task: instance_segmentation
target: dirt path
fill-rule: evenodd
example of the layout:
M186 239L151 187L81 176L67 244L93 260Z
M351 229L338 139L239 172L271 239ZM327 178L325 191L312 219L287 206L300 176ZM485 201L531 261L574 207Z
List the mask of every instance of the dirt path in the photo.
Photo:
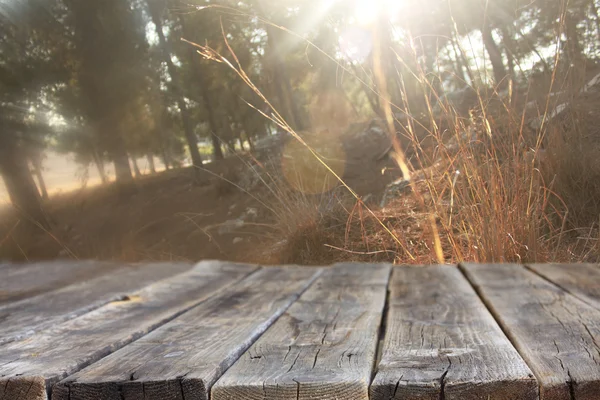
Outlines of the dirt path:
M0 217L0 259L23 260L50 259L68 257L131 261L150 260L183 260L216 259L251 262L278 262L275 245L282 242L281 221L273 211L281 200L274 194L271 182L278 181L277 188L293 194L295 190L279 173L290 138L266 144L253 155L234 155L220 162L209 164L210 174L204 173L209 183L195 184L191 168L160 172L137 179L128 194L119 194L113 185L100 186L53 196L47 204L47 209L56 226L52 232L32 231L21 223L13 230L19 219L12 212L6 211ZM376 160L386 144L357 134L343 138L344 164L343 177L350 186L363 196L376 197L397 174L387 160ZM333 196L330 191L312 196ZM275 167L266 174L268 163ZM286 211L295 214L302 212L291 210Z

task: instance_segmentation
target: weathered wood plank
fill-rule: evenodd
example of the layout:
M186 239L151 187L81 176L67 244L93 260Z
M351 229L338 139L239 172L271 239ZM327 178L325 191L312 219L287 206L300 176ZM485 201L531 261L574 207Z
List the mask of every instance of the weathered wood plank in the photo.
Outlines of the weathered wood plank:
M545 400L555 400L568 399L587 400L598 399L600 392L600 312L535 274L518 265L478 265L468 264L463 266L464 271L504 330L534 373L540 385L540 399Z
M572 264L568 265L560 264L532 264L527 266L538 274L551 281L566 291L595 308L600 310L600 266L593 264Z
M0 400L27 400L44 398L46 391L55 383L126 345L202 302L215 293L245 277L257 268L248 266L236 266L214 262L206 262L198 265L189 271L146 287L126 301L113 302L55 327L39 333L23 341L9 343L0 347Z
M29 264L6 264L0 271L0 305L34 296L89 279L124 268L126 264L92 261L55 261Z
M212 388L212 400L265 399L286 399L355 400L368 399L368 388L375 359L380 324L385 301L390 270L389 266L364 264L360 265L342 265L326 271L317 281L224 375Z
M161 263L159 264L130 264L109 272L105 275L93 278L85 282L79 283L65 287L30 298L0 306L0 345L9 342L30 336L37 332L74 318L112 301L123 299L126 295L138 290L149 284L186 271L193 266L189 264Z
M146 336L59 383L53 393L53 400L104 399L108 400L135 399L156 400L187 399L207 399L212 385L239 357L299 296L309 286L320 271L312 268L292 267L288 268L266 268L161 327Z
M493 400L533 400L538 398L538 385L531 372L460 271L456 267L442 266L425 267L395 267L392 275L386 327L381 359L376 376L371 387L371 400L403 399L460 400L478 399Z

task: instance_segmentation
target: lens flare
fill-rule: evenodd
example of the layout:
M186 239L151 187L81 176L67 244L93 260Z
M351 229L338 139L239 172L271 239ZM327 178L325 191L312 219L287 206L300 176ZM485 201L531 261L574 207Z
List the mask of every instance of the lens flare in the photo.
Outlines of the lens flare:
M282 154L282 158L281 162L283 174L289 184L296 190L308 194L317 194L326 192L336 187L339 183L334 174L317 159L306 146L293 138L286 145ZM339 176L343 176L346 165L346 154L342 146L341 142L333 137L328 137L324 136L309 141L314 143L311 147L317 152L322 160Z

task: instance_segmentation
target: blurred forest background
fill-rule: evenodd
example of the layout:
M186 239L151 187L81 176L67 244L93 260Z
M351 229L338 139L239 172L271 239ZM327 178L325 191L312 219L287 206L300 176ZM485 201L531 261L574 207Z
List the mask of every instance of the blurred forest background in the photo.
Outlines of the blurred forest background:
M598 0L192 0L0 0L0 171L9 200L0 214L0 260L31 260L61 257L139 260L217 258L252 262L317 264L345 260L415 263L461 261L597 261L600 254L600 17Z

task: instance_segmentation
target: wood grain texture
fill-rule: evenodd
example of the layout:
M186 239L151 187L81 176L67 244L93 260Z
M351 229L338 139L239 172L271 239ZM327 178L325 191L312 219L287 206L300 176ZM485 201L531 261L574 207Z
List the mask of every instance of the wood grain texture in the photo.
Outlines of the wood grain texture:
M110 271L101 276L19 301L0 306L0 345L30 336L39 331L49 328L67 320L75 318L112 301L119 300L153 282L184 272L193 266L189 264L161 263L142 265L126 265L121 268Z
M54 383L104 357L137 339L200 303L212 295L246 276L257 268L248 266L234 266L213 262L206 262L198 265L190 271L148 286L134 295L127 301L113 302L62 324L34 335L23 341L9 343L0 347L0 400L27 400L45 397L46 390L41 391L39 381L44 380L44 388L49 390Z
M53 396L55 400L111 399L118 400L143 399L148 400L207 399L212 385L239 357L300 295L321 271L313 268L294 267L290 268L268 268L264 269L161 327L146 336L59 383Z
M28 298L79 282L109 273L125 267L127 264L92 261L56 261L52 262L43 262L28 264L4 264L0 270L0 305Z
M504 330L534 373L540 385L540 399L545 400L557 400L568 399L587 400L598 399L600 395L600 312L535 274L518 265L482 265L466 264L462 268Z
M538 274L549 280L571 294L590 305L600 310L600 266L596 264L572 264L568 265L562 264L533 264L526 266Z
M265 399L284 399L357 400L368 399L368 388L376 355L377 342L390 270L389 266L364 264L360 265L343 265L328 269L248 351L223 376L212 388L212 400Z
M457 268L448 266L432 266L428 267L395 267L391 280L385 336L378 371L371 387L371 400L393 399L468 400L474 399L497 400L533 400L538 398L538 385L529 369L462 274Z

